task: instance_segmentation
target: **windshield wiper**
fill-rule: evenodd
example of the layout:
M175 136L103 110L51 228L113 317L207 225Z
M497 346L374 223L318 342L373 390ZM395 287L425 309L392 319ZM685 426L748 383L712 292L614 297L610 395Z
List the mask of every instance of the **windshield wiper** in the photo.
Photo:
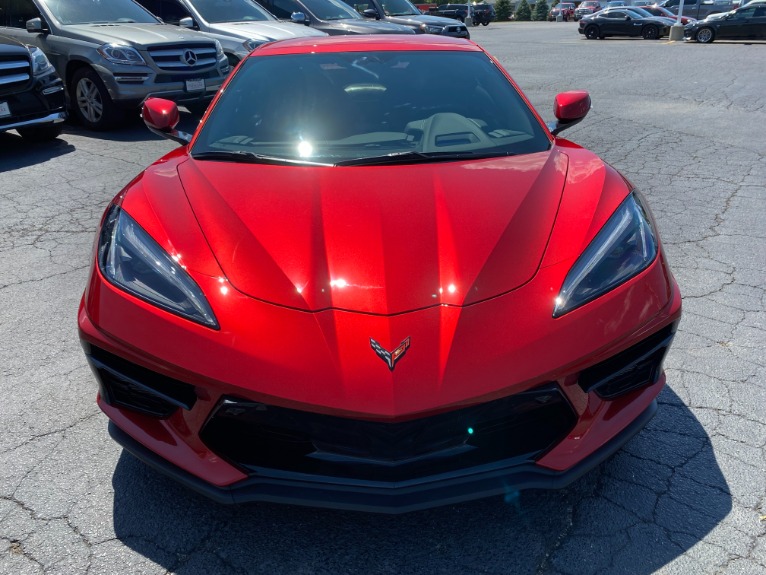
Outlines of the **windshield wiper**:
M401 164L422 163L429 163L462 160L467 159L480 159L498 157L511 156L516 154L505 152L427 152L408 151L388 154L379 156L374 156L340 161L333 164L336 166L367 166Z
M211 160L226 161L240 163L247 163L281 165L303 165L330 166L333 164L322 163L278 157L240 150L215 150L202 152L192 153L192 157L196 160Z

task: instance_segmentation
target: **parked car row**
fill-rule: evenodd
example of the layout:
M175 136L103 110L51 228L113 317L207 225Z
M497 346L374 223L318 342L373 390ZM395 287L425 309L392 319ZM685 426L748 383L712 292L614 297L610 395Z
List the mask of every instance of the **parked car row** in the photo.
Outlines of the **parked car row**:
M672 19L661 16L655 16L640 7L631 6L607 8L581 19L579 25L578 32L588 39L601 39L611 36L623 36L636 37L640 36L646 39L658 39L669 34L669 29L674 23Z
M581 18L578 32L588 39L601 39L611 36L640 36L646 39L658 39L669 34L670 27L677 23L677 15L662 6L640 6L610 7ZM684 15L680 20L685 27L684 32L686 40L709 43L717 39L748 40L759 40L766 39L766 0L752 0L748 4L727 12L712 14L700 21Z
M597 0L585 0L576 7L573 20L577 21L586 16L591 15L605 8L630 7L639 7L646 8L650 6L656 9L661 8L665 16L675 17L678 13L680 0L642 0L610 0L606 2L601 2ZM684 0L684 8L682 16L686 18L701 19L711 14L724 13L734 9L740 5L739 0Z
M138 109L147 98L155 96L166 98L201 113L222 85L232 67L259 45L275 40L343 34L431 34L470 38L466 25L451 19L421 14L408 0L387 1L385 8L376 0L369 0L360 13L341 0L264 0L259 4L249 0L33 0L0 0L0 34L13 40L3 40L3 51L12 55L0 68L0 130L19 128L29 136L56 136L61 126L44 127L41 118L50 118L47 123L58 124L65 118L64 98L83 127L103 131L116 125L128 111ZM39 107L32 106L33 97L16 95L27 90L38 91ZM57 98L63 102L59 107L49 103Z

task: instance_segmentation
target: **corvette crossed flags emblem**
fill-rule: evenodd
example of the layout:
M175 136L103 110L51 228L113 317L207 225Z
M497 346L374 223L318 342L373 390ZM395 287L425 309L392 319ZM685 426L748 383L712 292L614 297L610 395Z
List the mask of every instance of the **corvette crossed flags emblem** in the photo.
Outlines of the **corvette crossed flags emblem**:
M393 371L397 361L405 354L410 345L410 337L408 337L400 343L391 353L381 346L377 341L370 337L370 345L375 352L388 366L390 371Z

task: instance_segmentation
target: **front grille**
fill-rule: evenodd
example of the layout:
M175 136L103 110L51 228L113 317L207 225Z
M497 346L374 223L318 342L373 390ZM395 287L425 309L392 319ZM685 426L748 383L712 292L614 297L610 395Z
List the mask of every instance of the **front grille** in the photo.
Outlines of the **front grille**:
M550 384L543 387L487 403L408 421L393 423L359 420L294 410L228 397L221 401L201 432L201 437L211 450L247 471L256 471L265 468L363 480L401 481L502 460L517 459L519 463L530 462L564 438L575 424L576 415L557 386Z
M211 43L195 43L191 44L149 46L147 51L159 69L175 72L192 72L202 70L216 65L217 61L215 44Z
M128 361L94 346L86 346L86 354L91 365L99 380L102 397L107 404L159 418L166 418L179 408L190 410L196 401L196 394L192 385L173 379Z
M614 399L637 389L656 383L662 373L662 364L676 331L677 322L648 337L637 344L614 356L581 372L578 383L585 392L595 391L602 399Z
M9 56L4 56L0 55L0 92L7 92L16 90L22 88L28 84L31 79L31 65L29 60L17 55Z

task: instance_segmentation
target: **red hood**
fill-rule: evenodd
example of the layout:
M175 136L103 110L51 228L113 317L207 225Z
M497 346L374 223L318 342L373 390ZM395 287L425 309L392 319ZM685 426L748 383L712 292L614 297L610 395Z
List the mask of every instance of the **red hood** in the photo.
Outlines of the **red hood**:
M191 160L179 166L179 175L200 226L229 281L240 291L267 302L312 311L330 308L377 314L395 314L440 304L460 305L473 303L511 290L530 280L538 269L558 209L566 175L568 158L555 148L549 152L513 157L469 162L377 167L305 167L254 165Z

